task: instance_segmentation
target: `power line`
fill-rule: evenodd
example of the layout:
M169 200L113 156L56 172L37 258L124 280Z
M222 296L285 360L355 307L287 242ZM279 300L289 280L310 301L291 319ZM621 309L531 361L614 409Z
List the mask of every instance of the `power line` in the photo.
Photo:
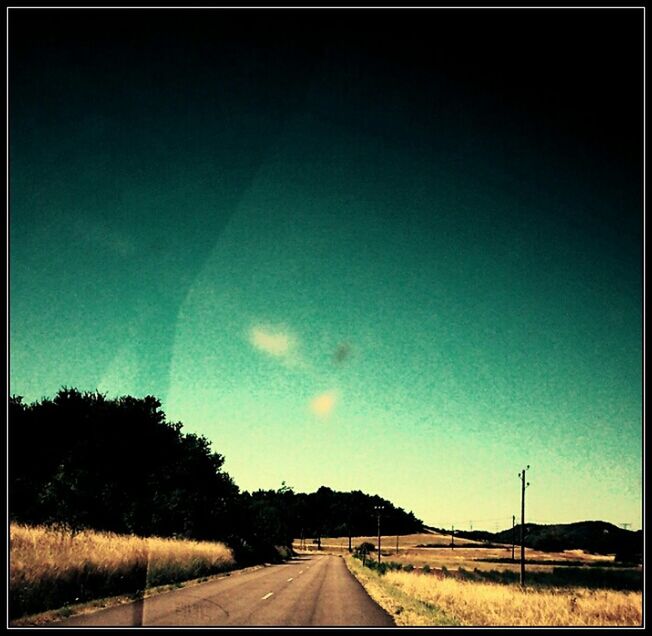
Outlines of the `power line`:
M508 516L503 516L505 517L486 519L481 519L479 520L475 519L470 523L480 523L493 522L508 521L512 518ZM456 519L446 523L440 524L440 527L444 528L450 525L455 524L459 526L464 524L466 520L460 519Z

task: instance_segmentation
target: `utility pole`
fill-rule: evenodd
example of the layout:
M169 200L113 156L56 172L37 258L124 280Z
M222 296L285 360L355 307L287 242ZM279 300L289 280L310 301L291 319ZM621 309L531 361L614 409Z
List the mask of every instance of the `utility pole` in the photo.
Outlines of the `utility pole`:
M381 534L380 523L381 513L385 506L374 506L374 510L375 510L377 514L378 532L378 562L380 565L381 557Z
M399 550L399 535L397 535L396 538L396 554L398 554Z
M349 536L349 552L354 552L351 548L351 514L349 511L349 519L346 524L346 531Z
M525 473L530 467L528 464L527 467L520 472L519 477L521 480L521 519L520 536L521 548L520 571L520 585L524 586L525 564L524 535L525 513L525 490L531 483L525 481Z
M454 549L454 525L452 525L451 538L451 549Z
M512 515L512 522L513 520L512 527L512 561L516 560L515 559L515 515Z

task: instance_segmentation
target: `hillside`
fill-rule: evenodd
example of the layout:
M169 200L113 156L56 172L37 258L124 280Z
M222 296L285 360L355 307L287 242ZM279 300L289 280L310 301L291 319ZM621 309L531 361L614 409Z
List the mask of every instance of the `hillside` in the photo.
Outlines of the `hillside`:
M524 541L526 547L544 551L582 550L599 554L615 554L618 560L640 562L643 544L642 531L625 530L605 521L584 521L567 524L553 524L547 525L526 523ZM457 531L456 536L479 541L511 544L512 540L512 528L495 533L484 531ZM514 530L517 544L520 540L520 524Z

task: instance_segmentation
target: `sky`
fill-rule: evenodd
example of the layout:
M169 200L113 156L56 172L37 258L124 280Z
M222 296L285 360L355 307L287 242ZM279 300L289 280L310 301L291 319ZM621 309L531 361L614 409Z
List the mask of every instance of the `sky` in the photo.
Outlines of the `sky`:
M643 497L643 381L642 10L36 10L11 9L9 13L9 392L31 401L52 396L63 386L117 395L157 396L168 419L208 438L225 460L224 468L244 491L288 485L306 493L323 486L381 495L433 527L506 529L520 510L519 471L529 464L526 521L552 523L599 519L641 528Z

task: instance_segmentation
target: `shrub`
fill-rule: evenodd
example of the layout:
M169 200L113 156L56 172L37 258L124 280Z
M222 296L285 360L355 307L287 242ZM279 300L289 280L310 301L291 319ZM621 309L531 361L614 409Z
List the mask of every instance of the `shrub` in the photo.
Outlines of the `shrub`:
M354 556L364 561L366 556L370 552L374 552L375 548L373 544L369 542L363 542L356 547L354 552Z
M375 551L375 545L370 542L363 542L357 546L356 551L362 553L367 553Z

